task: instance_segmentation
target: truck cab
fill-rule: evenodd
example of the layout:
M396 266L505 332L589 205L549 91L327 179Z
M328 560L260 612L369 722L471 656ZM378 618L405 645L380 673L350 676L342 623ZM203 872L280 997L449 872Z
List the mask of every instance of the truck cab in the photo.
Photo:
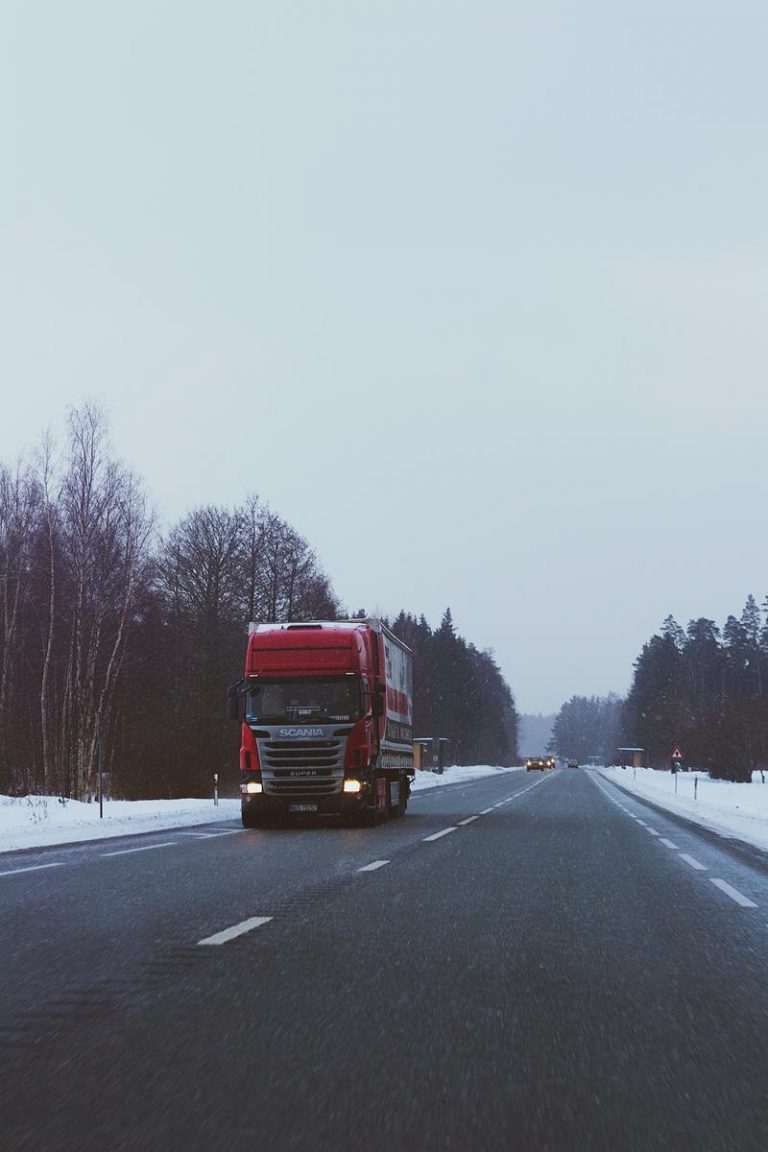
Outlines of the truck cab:
M376 619L352 621L254 625L250 627L244 679L230 689L230 710L241 722L242 739L240 753L242 818L246 828L266 822L271 817L340 816L365 824L405 812L413 773L411 651Z

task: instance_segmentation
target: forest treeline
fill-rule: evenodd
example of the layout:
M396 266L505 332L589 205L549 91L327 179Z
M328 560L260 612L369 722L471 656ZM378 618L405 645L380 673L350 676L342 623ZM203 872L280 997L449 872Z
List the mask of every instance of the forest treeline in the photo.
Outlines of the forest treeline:
M60 458L48 438L32 460L10 467L0 464L0 794L40 793L82 798L96 794L100 753L112 794L128 798L206 794L215 770L225 786L236 781L238 733L224 718L225 688L241 675L248 621L336 619L342 609L312 548L290 525L254 496L232 510L208 506L193 510L165 533L157 533L140 479L111 455L103 413L92 404L70 412L66 445ZM434 633L423 620L401 614L394 627L412 638L416 654L416 724L420 734L450 735L455 756L504 764L515 756L516 718L512 697L490 654L479 652L455 633L449 615ZM459 720L451 713L451 691L462 697ZM478 712L465 707L459 683L469 690ZM469 678L462 682L448 670L448 659ZM498 703L504 722L485 723Z
M616 695L610 694L606 697L593 697L574 696L562 706L554 721L551 738L547 751L553 752L562 760L575 759L582 763L613 763L621 740L623 717L623 701Z
M721 630L712 619L701 618L690 621L685 630L670 615L657 633L644 646L635 664L634 679L624 707L623 728L625 735L649 751L651 765L666 766L673 746L680 745L686 762L709 771L711 777L750 782L753 770L768 760L768 596L761 609L751 594L738 618L730 614Z
M490 651L479 650L456 632L450 609L446 609L438 629L432 630L423 615L418 618L402 611L391 623L392 629L414 652L414 736L419 737L443 737L449 741L447 756L449 763L511 765L517 760L518 717L513 696Z
M641 747L648 763L655 768L669 768L671 750L681 748L685 763L708 771L713 778L750 782L754 770L768 764L768 596L761 609L751 594L738 618L731 614L721 629L712 619L702 618L690 621L685 629L671 616L644 646L634 665L633 683L626 698L574 697L563 705L554 723L551 747L560 757L614 763L619 747Z

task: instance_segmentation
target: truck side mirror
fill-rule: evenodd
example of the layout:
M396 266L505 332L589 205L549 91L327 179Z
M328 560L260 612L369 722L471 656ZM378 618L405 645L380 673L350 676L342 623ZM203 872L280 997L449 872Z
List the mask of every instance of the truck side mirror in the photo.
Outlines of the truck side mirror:
M231 721L239 721L242 719L241 708L241 697L240 692L242 681L230 687L227 692L227 707L226 711L227 719Z

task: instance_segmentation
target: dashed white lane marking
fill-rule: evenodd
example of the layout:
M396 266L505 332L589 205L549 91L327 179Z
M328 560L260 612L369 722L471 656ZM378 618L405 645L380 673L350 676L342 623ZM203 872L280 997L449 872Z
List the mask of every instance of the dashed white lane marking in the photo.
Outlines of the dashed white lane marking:
M357 872L371 872L377 870L390 862L389 860L376 860L358 869Z
M457 826L451 826L440 831L428 837L424 838L424 842L432 842L458 829Z
M723 880L715 878L710 878L711 883L726 894L741 907L757 908L759 906L743 894L737 889ZM668 839L663 837L639 818L634 816L628 809L622 808L633 819L646 828L651 835L658 836L662 844L675 851L679 851L678 846ZM707 867L688 854L680 852L680 857L693 868L700 871L707 870Z
M253 917L211 936L198 941L198 946L205 945L221 945L262 925L271 921L273 917Z
M177 846L177 841L172 842L167 842L117 851L109 853L101 853L102 858L119 856L172 846Z
M479 815L483 815L491 813L493 811L493 807L490 807L483 810L479 813Z
M459 822L459 826L464 826L469 824L478 819L480 815L473 815L464 820Z
M0 877L4 876L13 875L64 866L64 862L57 862L55 863L51 863L21 868L10 870L0 873Z
M741 907L750 908L758 908L757 904L731 885L721 879L709 877L711 883L726 894ZM668 839L660 836L660 834L650 827L641 819L633 815L629 810L622 807L622 811L626 812L631 818L646 828L650 834L659 837L661 843L675 851L679 851L678 846ZM707 867L688 854L680 852L680 857L694 869L701 871L707 870Z
M710 877L710 881L739 905L743 907L757 908L757 904L742 894L739 890L722 880Z

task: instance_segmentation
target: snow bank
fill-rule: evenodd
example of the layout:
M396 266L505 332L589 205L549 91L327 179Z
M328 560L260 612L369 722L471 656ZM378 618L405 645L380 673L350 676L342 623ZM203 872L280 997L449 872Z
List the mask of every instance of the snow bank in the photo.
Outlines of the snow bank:
M522 771L522 768L502 768L495 766L479 765L462 767L456 766L446 767L443 774L437 774L430 771L418 771L412 787L412 791L419 791L436 786L469 782L490 775Z
M104 801L104 818L99 818L99 805L49 797L31 796L17 799L0 795L0 852L150 832L222 821L240 820L240 799L222 799L216 807L211 799L152 800L140 801ZM470 781L480 777L508 770L487 766L477 766L469 768L448 767L442 775L425 772L416 773L415 790Z
M0 851L4 851L98 839L239 818L240 800L222 800L214 807L213 800L187 799L168 801L157 800L137 801L105 801L103 820L99 816L99 805L67 800L63 802L55 797L30 796L19 799L0 796Z
M625 788L724 836L737 838L764 850L768 850L768 783L762 784L760 772L754 772L752 784L741 784L710 779L708 775L700 772L680 773L675 774L643 768L600 768L600 773L607 778L614 780Z

